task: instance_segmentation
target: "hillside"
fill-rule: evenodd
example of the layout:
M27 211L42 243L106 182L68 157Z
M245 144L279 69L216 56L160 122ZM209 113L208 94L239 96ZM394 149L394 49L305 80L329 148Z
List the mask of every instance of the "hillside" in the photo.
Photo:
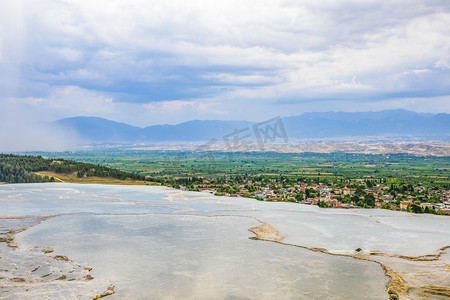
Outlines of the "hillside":
M447 141L450 137L450 114L437 114L419 113L403 110L387 110L376 112L342 112L308 113L297 116L286 117L282 119L289 139L319 138L362 137L371 136L395 136L425 137ZM224 135L232 133L236 129L243 129L257 123L244 121L198 120L190 121L174 125L156 125L143 128L95 117L74 117L56 121L50 124L55 127L75 134L81 141L89 143L135 143L169 141L206 141L214 138L220 140Z
M151 183L143 176L138 174L126 172L115 169L97 165L61 159L46 159L39 156L24 156L0 154L0 182L13 183L30 183L53 182L57 181L64 182L95 183L111 183L118 184L122 183L145 184Z
M96 117L75 117L69 118L61 119L52 123L51 125L69 132L74 132L85 141L97 142L130 142L145 137L140 135L143 133L141 128L132 126L127 124Z
M450 115L442 113L438 114L418 113L404 110L387 110L378 112L357 112L353 113L343 112L307 113L302 115L285 118L283 120L289 135L295 138L306 138L321 137L325 138L351 136L373 136L396 135L428 136L449 135L450 131Z

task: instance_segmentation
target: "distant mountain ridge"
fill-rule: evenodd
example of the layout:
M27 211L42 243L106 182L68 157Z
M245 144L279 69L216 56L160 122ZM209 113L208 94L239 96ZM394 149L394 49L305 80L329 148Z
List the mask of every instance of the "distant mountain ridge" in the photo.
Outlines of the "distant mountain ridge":
M282 118L283 123L289 138L299 139L306 138L331 138L353 136L359 137L368 136L399 135L426 136L450 136L450 114L442 113L436 114L411 112L406 110L385 110L377 112L340 112L306 113L301 115ZM78 135L84 142L107 143L134 143L168 141L205 141L213 138L220 139L225 135L233 132L233 130L246 128L256 123L247 121L195 120L173 125L155 125L142 128L97 117L76 117L61 119L49 124L60 129L65 129Z
M418 113L400 109L398 110L387 110L376 112L358 112L354 113L342 112L308 113L298 116L289 117L283 119L286 128L290 136L299 138L322 137L367 136L394 135L426 135L433 136L450 134L450 114L440 113L441 114Z
M254 124L246 121L231 121L209 120L202 121L198 120L189 121L175 125L154 125L143 128L134 126L97 117L89 117L79 116L81 117L64 118L51 123L51 125L62 129L69 130L76 133L83 140L89 142L125 142L170 141L200 141L220 137L231 132L234 129L240 129Z

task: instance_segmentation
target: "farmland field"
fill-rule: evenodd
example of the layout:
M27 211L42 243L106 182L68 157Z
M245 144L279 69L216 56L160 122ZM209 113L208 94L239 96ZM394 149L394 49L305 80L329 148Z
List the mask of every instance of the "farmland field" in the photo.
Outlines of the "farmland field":
M331 181L345 179L380 180L384 178L393 183L403 183L439 186L446 188L450 187L450 157L420 157L401 154L387 155L378 155L335 153L326 154L314 153L253 153L237 153L213 152L207 153L188 151L143 151L110 150L106 151L91 151L44 153L35 153L33 154L51 158L56 157L103 165L129 172L133 172L161 179L200 176L204 178L216 178L221 176L250 174L257 175L312 178Z

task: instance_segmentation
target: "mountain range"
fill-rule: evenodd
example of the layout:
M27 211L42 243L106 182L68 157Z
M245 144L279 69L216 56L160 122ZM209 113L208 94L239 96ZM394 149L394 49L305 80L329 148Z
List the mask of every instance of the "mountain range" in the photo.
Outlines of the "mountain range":
M386 110L377 112L339 112L305 113L301 115L282 118L282 122L288 137L292 139L325 138L383 136L391 135L426 136L441 139L448 139L450 132L450 114L442 113L436 114L420 113L404 110ZM219 139L235 130L248 128L259 123L245 121L197 120L185 122L175 125L155 125L142 128L97 117L78 116L55 121L49 124L53 127L73 133L84 142L93 143L139 143L165 141L206 141L214 138Z

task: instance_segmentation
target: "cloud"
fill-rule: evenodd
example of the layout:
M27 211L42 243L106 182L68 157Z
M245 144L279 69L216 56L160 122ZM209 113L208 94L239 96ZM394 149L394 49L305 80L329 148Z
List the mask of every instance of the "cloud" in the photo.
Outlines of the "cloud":
M0 101L10 103L25 110L30 108L39 113L38 119L48 120L77 115L96 115L143 126L157 123L172 123L197 118L243 118L255 120L275 114L295 114L310 110L341 110L354 108L393 107L424 109L410 104L411 99L427 99L427 110L449 112L448 107L436 99L450 95L450 37L447 32L450 27L450 9L446 0L411 0L408 4L392 1L355 1L262 0L257 3L249 0L211 1L201 0L147 1L141 0L125 1L64 1L44 0L39 2L27 1L4 2L0 4Z
M62 115L76 116L77 115L95 115L100 114L106 116L111 113L115 112L112 98L105 96L105 94L94 91L86 90L76 86L58 86L50 90L48 96L39 98L35 97L11 98L8 101L10 106L14 106L17 108L21 108L25 111L38 111L42 120L47 120L49 121Z

